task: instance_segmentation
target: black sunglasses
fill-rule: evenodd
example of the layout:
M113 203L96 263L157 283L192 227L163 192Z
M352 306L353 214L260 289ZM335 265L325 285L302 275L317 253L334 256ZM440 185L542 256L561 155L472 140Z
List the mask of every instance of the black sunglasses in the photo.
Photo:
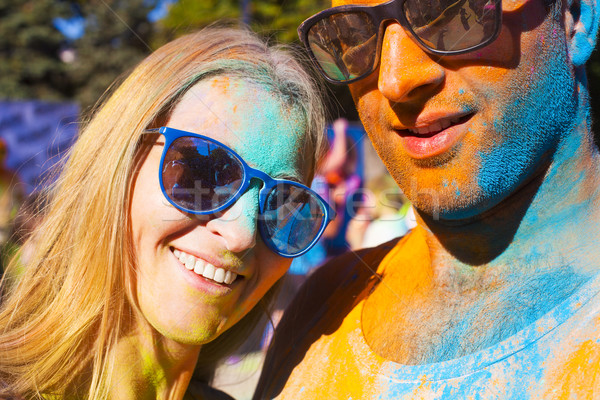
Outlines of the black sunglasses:
M276 253L285 257L295 257L306 253L319 239L328 223L335 218L335 212L324 199L308 187L295 181L273 178L261 171L250 167L235 151L217 140L198 134L167 127L148 129L143 133L152 134L161 134L166 138L160 164L159 177L161 189L166 199L174 206L181 211L198 215L215 214L228 208L246 192L252 179L259 179L264 183L259 192L259 208L258 227L264 242Z
M331 8L318 13L304 21L298 28L298 34L313 60L328 81L334 83L351 83L366 77L377 68L380 56L381 38L387 22L396 21L411 35L418 45L428 52L438 55L455 55L473 51L488 45L496 38L500 30L502 9L501 0L392 0L376 6L348 5Z

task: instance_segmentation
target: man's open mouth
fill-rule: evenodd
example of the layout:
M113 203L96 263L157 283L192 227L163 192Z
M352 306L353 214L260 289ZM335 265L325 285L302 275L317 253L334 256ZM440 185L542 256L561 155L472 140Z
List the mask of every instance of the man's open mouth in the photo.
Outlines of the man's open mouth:
M475 114L470 113L466 115L440 119L426 126L409 128L397 131L400 136L416 136L424 138L432 137L436 135L446 129L450 127L455 125L459 125L466 122Z

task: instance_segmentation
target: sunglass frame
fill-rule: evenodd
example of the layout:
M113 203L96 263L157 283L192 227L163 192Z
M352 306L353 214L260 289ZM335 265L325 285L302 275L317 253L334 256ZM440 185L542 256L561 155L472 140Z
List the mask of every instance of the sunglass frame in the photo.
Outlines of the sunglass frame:
M308 187L298 182L282 179L276 179L257 169L250 167L237 152L226 145L212 138L199 134L168 127L150 128L143 131L144 134L161 134L166 138L160 161L159 176L159 181L162 193L169 203L182 212L197 215L208 215L217 213L225 210L235 203L247 190L253 178L261 180L263 185L259 192L259 211L262 216L269 193L273 188L282 183L301 188L311 193L319 202L324 213L323 219L318 233L309 245L303 250L297 253L286 253L276 248L270 239L263 222L259 219L259 230L264 241L275 253L287 258L297 257L309 251L319 239L327 226L336 216L335 210L318 194ZM173 142L182 137L196 137L222 147L242 165L243 175L243 183L233 196L222 205L212 210L200 210L188 209L178 204L168 196L163 183L163 166L166 155Z
M490 38L477 45L465 49L457 50L436 50L426 45L414 32L405 16L404 7L404 3L410 0L390 0L390 1L374 6L350 4L335 7L324 10L310 17L300 24L297 30L299 38L305 47L312 61L327 81L334 84L349 84L365 78L376 70L379 66L382 40L381 39L385 29L389 23L397 21L403 28L415 41L422 49L430 53L441 56L452 55L458 55L474 51L484 47L493 42L499 34L501 26L502 14L502 0L493 0L495 8L494 31ZM330 78L325 72L318 61L311 48L308 39L308 34L310 30L315 24L331 15L344 13L347 12L363 12L369 15L378 26L377 33L377 44L374 62L370 69L362 75L352 79L341 81Z

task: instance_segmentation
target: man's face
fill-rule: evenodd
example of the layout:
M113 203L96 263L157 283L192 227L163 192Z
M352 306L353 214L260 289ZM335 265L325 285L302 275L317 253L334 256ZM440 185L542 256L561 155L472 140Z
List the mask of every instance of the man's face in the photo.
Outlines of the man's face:
M366 78L350 85L361 119L378 153L401 188L417 208L430 215L448 219L467 218L481 213L496 205L543 168L550 159L562 135L575 124L576 104L575 79L567 54L562 12L545 8L542 0L516 0L511 2L505 1L502 29L498 38L491 44L480 50L462 55L441 57L425 53L396 22L388 25L382 39L379 69ZM353 0L335 0L333 5L352 4ZM361 0L361 4L380 4L375 0Z

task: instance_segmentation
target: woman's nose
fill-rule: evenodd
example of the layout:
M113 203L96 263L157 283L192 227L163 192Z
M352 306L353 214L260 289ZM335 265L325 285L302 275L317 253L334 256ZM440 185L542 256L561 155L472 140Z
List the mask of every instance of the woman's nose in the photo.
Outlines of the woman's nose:
M219 217L211 219L206 226L211 232L223 238L229 251L237 253L245 251L252 248L256 245L257 225L257 220L259 212L259 193L261 182L256 181L252 183L245 193L231 206L226 210L220 213Z
M409 102L430 95L437 91L445 78L445 69L431 58L429 54L419 47L415 41L408 35L400 24L393 23L385 28L382 44L378 83L378 90L389 100L396 103Z

